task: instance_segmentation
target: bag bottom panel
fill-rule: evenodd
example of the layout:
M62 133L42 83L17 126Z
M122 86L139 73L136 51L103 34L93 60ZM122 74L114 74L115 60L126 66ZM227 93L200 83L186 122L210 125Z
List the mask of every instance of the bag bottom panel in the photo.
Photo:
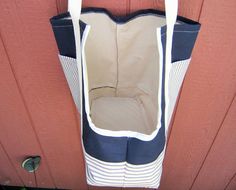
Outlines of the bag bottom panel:
M145 110L141 102L138 98L122 97L101 97L92 101L91 110L91 117L95 125L100 128L109 130L118 131L124 130L127 131L133 131L145 134L150 134L153 132L153 128L148 124L148 119L145 113Z

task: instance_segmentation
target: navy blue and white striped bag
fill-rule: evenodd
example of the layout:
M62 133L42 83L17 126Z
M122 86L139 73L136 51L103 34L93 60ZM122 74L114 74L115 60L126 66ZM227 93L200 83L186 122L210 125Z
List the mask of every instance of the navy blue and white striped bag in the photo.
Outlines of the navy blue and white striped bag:
M82 141L85 159L87 184L99 186L130 187L140 187L155 188L159 186L162 170L162 166L166 145L167 132L171 117L181 85L189 64L192 50L200 27L199 23L177 16L178 0L165 0L166 13L151 9L138 11L127 16L114 16L104 8L85 8L81 10L81 0L69 0L69 12L51 18L51 22L59 50L59 58L76 106L81 115Z

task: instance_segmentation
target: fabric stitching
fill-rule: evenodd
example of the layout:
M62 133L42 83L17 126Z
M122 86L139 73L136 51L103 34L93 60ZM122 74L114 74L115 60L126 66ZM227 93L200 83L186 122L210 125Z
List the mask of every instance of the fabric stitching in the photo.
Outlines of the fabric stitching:
M188 33L196 33L200 31L198 30L190 31L176 30L178 31L174 31L174 33L178 32L181 33L179 32ZM65 25L63 26L53 26L53 28L58 28L69 27L73 27L73 25ZM165 33L161 34L161 36L162 36L166 35L166 31Z
M178 31L174 31L174 33L178 32L189 33L195 33L200 32L198 30L190 31L180 31L176 30ZM162 36L166 35L166 31L165 33L161 34L161 36Z
M53 26L53 28L60 27L72 27L74 25L65 25L61 26Z

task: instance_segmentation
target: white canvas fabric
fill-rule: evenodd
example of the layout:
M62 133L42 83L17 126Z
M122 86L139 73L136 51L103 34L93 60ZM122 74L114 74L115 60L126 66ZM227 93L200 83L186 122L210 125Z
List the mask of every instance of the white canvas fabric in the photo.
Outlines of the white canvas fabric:
M156 28L165 24L165 19L152 16L146 16L137 18L125 24L115 24L107 15L101 14L96 14L96 21L93 14L81 14L81 20L90 25L90 30L85 45L85 52L88 82L89 100L89 104L91 119L96 126L103 129L115 131L131 131L138 132L149 135L155 130L157 125L158 103L158 88L161 84L158 79L161 72L157 63L159 56L156 37ZM102 35L104 29L100 27L101 24L106 30L106 35ZM140 25L147 28L141 32ZM135 41L128 41L135 36ZM129 119L123 119L127 115Z
M184 60L178 61L172 64L170 73L168 86L169 90L169 96L170 100L168 116L168 125L169 125L171 118L180 89L184 79L185 74L189 65L191 59L188 59ZM72 95L74 101L76 105L77 110L80 112L81 107L80 104L79 81L76 59L70 57L59 55L60 62L62 66L65 75ZM96 113L96 109L91 111L95 113L93 114L101 114L100 118L101 117L108 119L106 122L108 122L112 123L112 118L108 116L108 117L105 116L105 112L102 116L103 111L98 111L98 113ZM134 110L138 112L139 108L136 103L137 108ZM135 117L139 120L141 118L137 117ZM128 110L130 106L130 105L127 106ZM131 99L130 101L136 101ZM94 109L93 105L91 109ZM130 109L132 109L132 105L131 107ZM135 113L131 113L131 114L135 114ZM109 96L112 97L112 95ZM101 106L104 107L104 105ZM109 111L108 114L110 114ZM139 113L136 113L138 115ZM141 122L143 122L142 119ZM109 110L104 110L107 111ZM113 111L115 110L110 110ZM114 115L116 114L111 114Z

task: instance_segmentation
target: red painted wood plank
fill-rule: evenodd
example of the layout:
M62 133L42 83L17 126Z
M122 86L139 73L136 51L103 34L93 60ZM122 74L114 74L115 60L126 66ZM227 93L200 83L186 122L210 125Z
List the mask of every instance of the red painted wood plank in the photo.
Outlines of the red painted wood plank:
M123 15L128 13L129 9L127 5L129 5L129 0L118 0L120 1L114 0L104 0L100 1L94 0L83 0L82 2L82 6L85 7L100 7L105 8L112 12L113 14L118 15ZM68 11L67 10L67 0L57 0L58 9L60 13Z
M13 68L27 108L28 109L38 137L46 157L42 160L48 164L54 180L58 188L75 189L87 189L85 178L84 164L82 155L80 135L80 129L79 122L75 113L75 108L63 73L58 60L55 40L49 22L50 17L57 14L57 10L55 1L33 1L29 0L15 1L2 0L0 3L1 12L0 13L0 23L1 33ZM23 145L30 148L30 141Z
M202 7L204 0L179 0L179 5L178 14L187 18L198 21L199 20L202 8Z
M235 190L236 188L236 172L235 174L230 181L228 185L227 183L227 188L226 186L225 190Z
M17 173L14 167L11 163L8 156L4 150L1 143L0 144L0 177L0 184L4 185L8 185L15 184L13 185L23 186L23 183Z
M199 190L203 189L212 190L221 190L225 188L231 179L234 175L236 171L236 153L235 149L236 145L236 126L235 128L236 120L236 96L233 102L222 125L214 143L202 167L198 176L197 177L195 182L192 187L192 190Z
M66 0L56 0L57 7L58 13L62 13L67 12L68 8L67 4L68 6L68 1Z
M0 39L0 93L0 132L0 140L4 149L6 150L13 165L21 177L23 182L26 186L35 186L34 177L32 173L30 174L23 169L22 170L21 164L23 160L26 156L33 155L43 155L40 148L29 118L23 102L15 79L10 64L9 60L3 45L1 38ZM48 166L43 163L37 172L38 180L38 185L42 187L54 187L52 180L47 167ZM0 171L5 170L10 170L8 162L2 163ZM14 180L14 174L11 181L8 185L18 185L17 179Z
M199 15L200 13L203 0L179 0L179 7L178 14L194 20L198 20L199 19ZM141 0L143 1L137 0L130 0L130 8L131 12L142 9L149 9L149 8L153 9L164 10L164 0Z
M236 14L234 8L236 4L235 0L217 2L212 0L205 0L200 21L202 25L201 31L193 54L192 62L187 74L180 99L169 143L165 160L164 174L161 183L161 189L165 190L180 189L182 190L190 188L200 168L203 163L209 149L222 122L236 90L236 64L235 66L236 55L234 51L236 40L236 22L235 24Z
M132 12L143 9L156 9L163 10L164 8L164 1L156 0L141 0L143 1L135 0L130 0L130 12Z
M94 0L84 0L83 3L83 7L100 7L105 8L112 12L113 14L118 15L123 15L127 13L126 4L127 6L127 0L118 0L120 1L114 0L104 0L100 1Z

